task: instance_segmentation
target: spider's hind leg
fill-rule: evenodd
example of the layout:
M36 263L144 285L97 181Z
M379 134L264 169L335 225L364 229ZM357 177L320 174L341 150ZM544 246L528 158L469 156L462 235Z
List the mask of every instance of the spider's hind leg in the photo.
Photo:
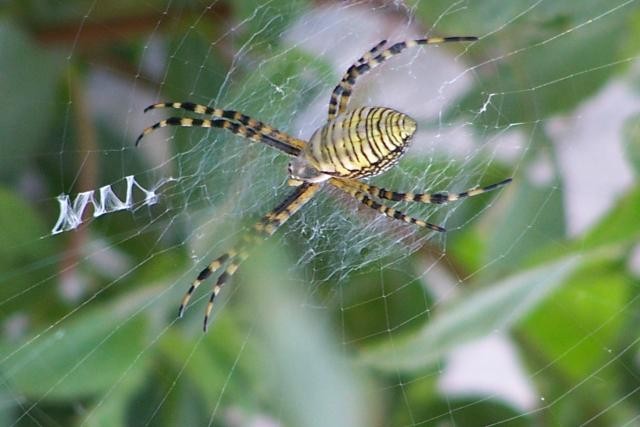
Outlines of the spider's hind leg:
M235 257L236 253L236 250L231 250L212 261L209 265L202 270L187 291L183 297L181 304L180 304L178 316L182 317L185 309L192 296L199 286L210 276L221 268L230 258Z
M446 229L440 226L411 217L396 209L389 207L370 198L368 194L358 188L359 181L350 181L333 178L329 180L330 184L350 195L366 206L377 211L390 218L402 221L410 224L414 224L438 232L446 232Z
M296 188L285 200L254 225L251 231L243 235L242 240L238 246L217 258L201 271L184 296L179 309L179 316L181 317L190 299L200 284L226 264L226 268L218 278L212 289L210 298L206 308L203 328L206 332L215 297L217 296L222 288L231 278L242 262L248 258L250 249L263 239L270 236L305 204L311 199L321 187L321 184L305 183Z
M424 193L398 192L389 190L371 185L358 181L349 182L349 184L365 194L382 199L394 201L427 203L430 204L442 204L480 195L500 188L512 182L512 178L508 178L499 182L488 185L484 187L475 187L459 193L450 193L445 191L433 193Z

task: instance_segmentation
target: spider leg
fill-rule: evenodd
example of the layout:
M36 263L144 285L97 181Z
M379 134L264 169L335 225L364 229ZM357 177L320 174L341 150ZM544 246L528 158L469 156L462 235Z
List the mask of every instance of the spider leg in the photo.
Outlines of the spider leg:
M478 37L468 36L458 36L454 37L436 37L405 41L397 43L386 49L381 51L382 43L372 49L350 67L349 67L339 84L335 87L330 99L328 113L329 120L346 111L347 105L357 78L383 63L388 59L400 53L406 49L420 45L435 44L450 42L475 41Z
M413 224L439 232L444 232L447 230L440 226L411 217L398 210L377 202L369 197L363 192L356 187L351 185L344 180L331 179L329 180L330 184L349 194L360 202L368 207L377 211L390 218Z
M360 58L355 62L356 65L360 65L365 63L369 61L375 57L378 56L382 49L385 45L386 45L387 41L386 39L381 41L368 51Z
M355 67L366 63L378 55L387 42L387 40L385 39L381 41L368 51L354 63ZM329 119L334 118L338 102L338 98L342 91L342 88L339 84L334 90L331 96L329 107ZM343 81L346 77L346 73L343 77Z
M179 318L183 315L185 308L195 291L200 285L205 280L224 265L227 264L226 268L218 278L212 289L211 295L206 308L203 328L206 333L214 300L222 288L230 279L237 270L239 266L249 255L249 249L265 238L270 236L305 204L311 199L321 187L321 184L305 183L298 187L280 204L254 225L252 231L244 235L239 245L217 258L201 271L184 296L179 309Z
M263 143L286 153L292 156L296 156L300 153L300 149L291 145L286 142L265 134L260 133L253 128L240 124L221 119L210 119L188 118L171 117L167 119L162 120L147 128L143 132L136 140L136 147L142 138L157 129L169 126L188 127L215 128L225 128L233 133L255 142Z
M368 62L377 56L378 56L384 46L385 46L388 40L385 39L381 41L368 51L353 64L358 66ZM335 115L335 109L332 110L332 106L337 106L338 98L342 91L342 86L337 86L331 96L329 110L329 119L333 118L332 114ZM343 80L344 78L347 76L343 76Z
M258 120L245 115L237 111L214 108L204 105L187 102L164 102L148 106L144 111L145 113L151 110L163 108L169 108L188 111L203 115L207 115L214 119L219 119L237 122L245 126L253 129L259 133L281 141L300 150L304 147L305 142L278 130Z
M349 181L349 185L353 186L362 192L371 196L393 201L399 201L414 202L434 204L442 204L470 197L477 196L484 193L498 189L510 183L513 178L508 178L504 180L484 187L475 187L459 193L438 192L436 193L413 193L409 192L405 193L386 190L386 189L374 186L358 181ZM336 178L332 178L334 181Z

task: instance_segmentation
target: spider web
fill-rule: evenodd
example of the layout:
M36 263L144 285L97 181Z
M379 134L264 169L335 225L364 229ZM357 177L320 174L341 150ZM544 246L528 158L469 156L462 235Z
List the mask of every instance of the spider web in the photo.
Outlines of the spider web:
M0 304L4 316L0 358L2 406L0 425L445 425L548 424L634 425L639 414L637 345L638 198L634 183L638 160L638 1L592 1L580 6L547 0L396 2L208 2L157 0L129 8L96 1L64 3L43 12L35 1L15 10L0 29L7 56L16 64L1 82L13 107L6 120L13 125L41 104L45 111L16 134L7 124L3 140L17 141L2 153L3 251ZM187 101L244 112L306 141L326 121L329 95L348 66L383 38L392 42L428 36L477 35L480 41L407 50L358 80L349 106L381 105L405 112L417 120L420 131L400 164L370 183L403 192L461 191L515 177L510 187L446 206L392 204L411 215L447 227L447 234L429 233L384 217L335 190L325 189L250 257L217 300L209 334L200 333L208 283L195 296L183 320L176 317L178 301L204 264L229 249L257 219L287 196L287 156L216 129L162 129L146 137L137 149L132 143L144 127L180 112L159 110L143 115L144 107L159 101ZM15 92L22 80L33 82L25 94ZM23 61L21 52L35 52Z

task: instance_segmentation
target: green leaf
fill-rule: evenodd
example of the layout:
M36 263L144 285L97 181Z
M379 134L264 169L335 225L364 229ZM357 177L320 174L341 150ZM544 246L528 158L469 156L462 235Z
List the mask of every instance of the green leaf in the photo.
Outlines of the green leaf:
M23 266L28 262L42 259L50 252L52 246L48 239L41 239L42 236L47 235L49 231L33 208L20 197L6 188L0 187L0 243L0 272L0 278L5 273L18 266Z
M424 369L433 364L459 344L484 336L498 329L508 329L531 311L555 289L563 283L565 279L580 264L580 258L574 256L549 264L514 275L469 295L463 295L451 303L444 306L420 332L407 337L395 339L391 342L365 349L360 359L366 364L379 369L392 372Z
M16 407L19 399L13 394L12 394L10 390L6 390L3 386L3 390L0 394L0 398L3 403L0 407L0 425L11 425L15 419L14 406L9 402L14 402ZM19 411L15 410L16 414Z
M633 167L637 177L640 175L640 114L636 114L625 121L623 129L623 133L624 137L623 141L625 150L629 161Z
M132 313L146 302L156 290L146 289L145 291L132 294L107 306L94 305L91 311L74 317L48 332L34 338L27 346L19 347L15 345L3 344L0 353L0 368L6 381L17 392L35 399L61 400L82 398L102 392L117 384L125 373L128 381L134 378L140 378L144 375L146 364L142 362L132 364L143 349L143 338L146 330L144 319L139 317L131 317Z
M30 206L24 199L7 189L0 187L0 243L0 284L0 298L3 314L10 313L26 309L32 310L40 315L53 306L48 299L51 294L51 287L45 286L34 287L25 295L25 286L37 283L55 274L55 265L51 260L57 257L57 247L53 239L43 239L49 232L49 228L53 223L45 225L34 207Z
M611 76L630 63L626 62L616 64L620 57L618 50L612 46L621 45L627 35L625 26L617 14L616 19L611 18L593 23L588 30L577 31L549 42L538 48L534 46L492 64L491 70L481 67L480 79L472 89L455 104L454 109L447 113L449 121L454 115L483 112L474 124L482 129L498 129L514 123L535 123L544 118L570 110L595 93ZM530 40L527 45L531 45L543 40Z
M611 357L612 348L606 348L606 343L613 346L621 325L629 313L623 310L630 284L619 262L607 260L583 267L555 294L553 299L545 302L529 315L522 325L522 330L526 332L528 341L537 351L545 354L548 361L553 361L554 370L562 370L565 375L576 380L586 377Z
M126 426L127 412L130 404L130 400L141 384L144 378L140 373L135 372L131 375L125 375L122 380L113 390L109 390L109 394L92 406L83 420L83 425L99 427L108 425L119 426Z
M238 30L244 35L243 40L251 38L255 46L262 46L263 49L271 46L277 44L280 40L284 31L288 28L294 18L307 10L311 2L308 0L273 0L256 4L255 0L237 0L230 3L233 9L236 20L242 23Z
M616 258L603 258L587 264L572 276L562 288L530 314L518 330L516 337L521 347L521 353L533 373L539 391L550 405L552 415L562 425L583 425L595 415L600 414L597 423L601 425L622 425L635 416L637 401L625 397L638 386L631 378L626 391L624 386L629 374L628 367L634 363L633 345L637 339L637 325L628 314L637 311L637 287L633 280L625 273L624 262ZM623 329L626 325L629 334L623 338ZM573 389L571 395L567 394L567 389ZM562 400L560 405L553 404Z
M16 178L24 167L24 160L45 142L46 133L53 120L55 112L64 106L56 104L56 87L61 75L63 62L32 43L22 31L7 20L0 20L0 59L5 65L0 73L0 89L5 107L0 117L0 149L4 154L0 159L0 178Z
M218 396L224 388L225 394L237 404L247 395L243 391L248 385L247 378L256 378L251 376L251 366L256 363L251 357L251 344L245 351L246 341L246 332L242 331L238 324L238 318L225 311L219 315L215 315L212 323L203 343L193 350L193 337L185 337L185 333L177 329L170 329L163 336L159 344L159 350L167 365L177 372L184 370L183 378L187 379L198 390L198 394L202 396ZM202 312L201 307L190 307L195 313L188 315L194 317L193 322L187 320L183 330L195 331L198 335L202 334ZM234 371L233 381L227 385L230 370ZM243 354L241 360L236 360L238 354Z
M372 415L365 405L358 374L343 356L341 350L336 344L336 338L329 335L325 321L299 302L304 299L298 290L300 284L291 276L289 267L276 247L264 246L247 264L243 277L256 321L256 336L260 337L262 346L263 380L272 385L272 403L277 410L277 416L282 417L284 425L308 426L351 426L372 425Z
M335 83L333 70L330 65L323 60L298 48L288 48L275 51L258 63L252 73L247 74L246 80L241 82L233 93L234 98L241 99L246 107L244 112L278 127L284 131L288 131L293 113L307 106L309 100L313 98L321 88L320 83L329 85Z
M610 209L608 214L601 219L599 223L594 226L578 239L566 242L560 246L555 243L551 243L531 254L529 261L533 263L548 262L573 253L592 253L605 258L616 258L621 259L628 254L632 245L636 244L640 238L640 196L640 186L632 189L618 200L614 207Z
M450 36L455 35L474 35L479 36L493 32L503 44L525 43L534 35L546 31L556 33L576 26L586 20L612 10L612 3L607 0L583 0L578 8L571 1L543 2L533 2L529 0L513 0L506 2L502 0L486 0L475 2L467 2L462 5L452 4L450 0L432 0L428 1L410 0L410 5L415 7L417 15L429 26L437 19L438 25L435 31L438 35ZM618 13L623 17L638 9L636 5L628 5ZM488 48L494 51L504 51L504 45L497 48L493 46Z
M640 187L637 187L621 198L618 202L603 219L586 234L584 238L576 242L576 246L581 250L606 246L616 244L629 245L637 242L640 237L640 195Z
M197 29L193 29L185 34L181 31L172 37L168 50L175 57L167 71L166 82L166 88L168 99L183 100L189 99L194 102L207 104L214 99L226 75L225 62L222 54L219 50L219 46L211 44L211 34L208 34L207 28L203 28L203 23Z
M484 254L483 264L491 262L493 267L485 274L495 275L505 271L516 271L523 266L528 266L532 256L565 236L565 218L562 192L557 188L561 185L557 180L545 185L537 185L530 182L525 176L520 176L497 203L509 204L502 209L497 209L493 216L486 218L489 222L493 221L492 227L488 227L485 237L486 247Z

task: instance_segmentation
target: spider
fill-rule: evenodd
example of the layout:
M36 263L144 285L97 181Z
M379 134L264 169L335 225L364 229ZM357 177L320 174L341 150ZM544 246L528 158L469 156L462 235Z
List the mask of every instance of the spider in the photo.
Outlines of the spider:
M479 195L511 183L511 178L480 188L476 187L454 195L447 192L425 193L401 193L370 185L359 180L381 174L396 164L406 151L417 129L416 121L407 115L386 107L361 107L349 111L347 107L356 79L408 48L437 43L475 41L478 37L466 36L435 37L403 41L386 48L387 40L381 41L349 67L331 94L327 122L306 141L293 137L262 122L236 111L218 109L189 102L164 102L149 106L144 111L162 108L171 108L195 113L210 118L187 118L171 117L146 128L136 141L136 147L141 139L156 129L168 126L214 128L224 128L251 141L266 144L293 157L288 166L288 184L295 188L288 197L253 226L252 232L246 233L238 245L211 262L200 272L183 297L178 314L181 318L186 306L197 288L214 273L226 266L214 285L206 308L203 328L206 333L215 297L247 257L249 248L258 241L271 235L311 199L326 183L350 195L363 204L391 218L439 232L445 232L445 228L409 216L400 211L385 205L383 201L441 204Z

